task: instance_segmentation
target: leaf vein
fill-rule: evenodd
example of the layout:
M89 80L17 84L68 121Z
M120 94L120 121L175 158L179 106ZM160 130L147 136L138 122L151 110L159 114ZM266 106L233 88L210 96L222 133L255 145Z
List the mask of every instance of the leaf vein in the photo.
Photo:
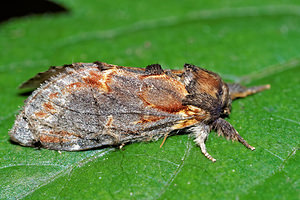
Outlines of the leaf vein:
M100 157L102 157L114 149L104 149L106 150L96 152L89 156L84 158L73 164L72 164L64 169L61 170L57 173L47 179L42 183L38 185L29 191L23 194L21 194L17 197L20 198L24 198L29 195L36 191L42 187L52 182L58 178L68 173L74 169L74 168L79 167L79 168L92 161Z
M189 134L189 138L187 144L186 142L186 147L183 157L181 158L181 162L180 164L175 170L172 176L170 178L168 182L167 180L167 183L163 188L156 199L159 199L166 191L170 186L177 176L181 171L183 166L184 166L185 161L188 157L189 156L192 145L191 144L191 137Z

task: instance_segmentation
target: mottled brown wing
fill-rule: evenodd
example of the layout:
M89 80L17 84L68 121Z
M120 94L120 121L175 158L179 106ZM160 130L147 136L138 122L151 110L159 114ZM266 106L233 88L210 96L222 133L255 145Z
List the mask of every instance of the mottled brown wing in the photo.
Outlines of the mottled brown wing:
M103 70L96 65L86 66L82 63L83 67L76 68L67 66L65 71L43 85L30 96L26 103L24 109L18 117L19 121L14 126L11 132L11 136L13 140L22 143L18 140L18 136L25 132L29 135L28 140L24 139L23 134L23 145L28 146L32 146L38 142L45 148L70 151L94 148L105 145L115 145L137 141L144 141L158 139L175 128L183 128L198 122L193 115L197 115L198 110L194 112L190 107L182 104L182 100L187 93L184 85L180 82L164 74L159 74L151 75L143 73L132 72L133 68L113 67ZM23 126L23 130L18 129Z

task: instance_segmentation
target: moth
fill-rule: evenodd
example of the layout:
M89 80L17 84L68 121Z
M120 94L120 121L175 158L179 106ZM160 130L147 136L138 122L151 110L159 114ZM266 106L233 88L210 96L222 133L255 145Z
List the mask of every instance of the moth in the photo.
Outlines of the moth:
M45 148L54 150L75 151L91 149L107 146L122 146L129 143L156 140L177 134L179 129L193 135L195 143L199 146L203 154L211 161L216 161L206 150L205 142L211 130L215 130L218 134L232 140L237 140L251 150L256 149L245 141L231 124L223 119L230 114L232 100L250 95L271 88L267 85L247 88L238 84L226 84L217 73L186 63L183 70L163 70L159 64L151 64L144 69L140 68L118 66L101 62L93 63L77 63L56 67L52 67L47 71L38 74L23 84L20 88L37 88L25 102L24 106L18 115L10 132L10 137L12 141L24 146Z

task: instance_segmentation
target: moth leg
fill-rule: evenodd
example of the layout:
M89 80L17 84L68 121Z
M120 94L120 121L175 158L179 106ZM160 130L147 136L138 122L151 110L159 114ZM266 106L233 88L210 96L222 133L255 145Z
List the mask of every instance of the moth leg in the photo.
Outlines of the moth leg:
M217 161L207 152L207 150L205 144L205 142L210 132L210 127L206 125L200 124L195 126L190 129L194 134L196 138L195 138L194 142L200 147L201 151L205 156L207 158L213 162Z
M168 133L167 133L164 138L162 143L161 143L160 147L161 149L166 140L168 136Z
M252 150L256 150L254 149L256 148L250 145L244 140L230 123L225 120L221 118L218 118L213 124L213 129L217 132L219 136L221 135L225 137L227 139L231 139L232 141L236 140L238 141L248 148Z
M256 86L248 88L239 84L233 83L235 84L227 84L228 86L231 99L233 100L237 98L243 98L249 95L251 95L262 91L268 89L270 89L270 85L268 84L269 85Z

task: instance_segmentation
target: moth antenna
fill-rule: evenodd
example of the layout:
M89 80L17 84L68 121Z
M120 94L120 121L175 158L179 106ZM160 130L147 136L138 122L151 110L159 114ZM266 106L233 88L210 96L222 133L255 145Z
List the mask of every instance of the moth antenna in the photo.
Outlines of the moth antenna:
M232 141L236 140L243 144L246 147L252 150L252 152L256 148L247 143L247 141L242 138L236 130L230 123L225 120L221 118L218 118L213 124L213 129L216 130L219 136L221 135L228 139L231 139Z
M245 141L237 132L238 136L237 134L237 140L241 143L246 147L253 151L254 149L255 151L255 147L254 147L247 143L246 139Z

